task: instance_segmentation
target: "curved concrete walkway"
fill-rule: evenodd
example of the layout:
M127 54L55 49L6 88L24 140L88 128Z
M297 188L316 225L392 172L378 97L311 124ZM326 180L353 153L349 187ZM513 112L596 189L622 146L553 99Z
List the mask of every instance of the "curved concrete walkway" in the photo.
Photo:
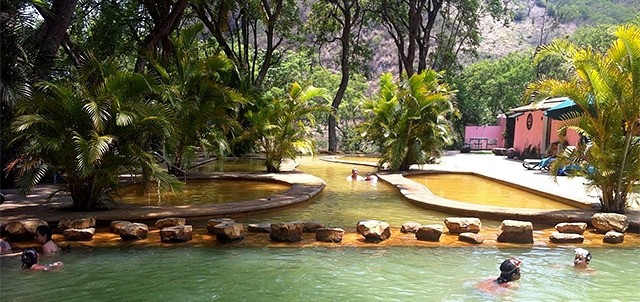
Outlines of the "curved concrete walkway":
M63 218L84 217L95 217L98 224L108 224L114 220L153 221L158 219L170 217L203 218L217 217L226 215L265 210L294 205L308 200L323 190L326 184L323 180L315 176L299 172L264 173L203 172L189 174L189 179L238 179L279 182L290 184L291 188L283 193L260 199L231 203L200 205L166 206L124 206L120 208L106 211L92 211L82 212L60 211L61 208L72 206L69 198L62 198L49 202L44 201L45 197L55 190L55 186L51 185L40 186L33 191L31 195L23 197L16 194L15 190L5 191L7 200L0 207L0 221L9 221L30 218L39 218L55 224Z
M456 151L450 151L443 156L438 164L415 166L413 170L403 173L378 173L379 178L397 187L400 191L409 201L418 206L455 215L470 216L497 220L510 219L530 221L550 225L554 225L560 222L585 222L590 223L592 215L597 212L600 206L597 192L584 185L586 179L579 177L572 178L566 177L559 177L554 180L546 171L531 171L524 168L521 161L508 159L503 156L496 156L492 154L481 154L475 153L463 154ZM512 208L480 205L456 201L436 196L424 186L403 176L413 174L424 174L426 173L463 173L472 174L484 177L560 201L581 208L574 210L551 210ZM640 212L637 208L627 213L630 223L629 232L640 233ZM322 159L329 161L370 166L376 167L375 163L363 161L342 161L339 156L327 156ZM636 201L639 197L635 194Z

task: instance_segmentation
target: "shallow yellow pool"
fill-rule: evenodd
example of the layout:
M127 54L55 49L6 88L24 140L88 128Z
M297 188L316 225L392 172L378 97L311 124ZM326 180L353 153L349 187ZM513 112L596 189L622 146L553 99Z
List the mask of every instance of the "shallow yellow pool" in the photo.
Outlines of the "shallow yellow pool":
M237 202L269 197L276 194L282 193L289 189L290 185L280 183L261 181L218 179L213 180L188 180L186 185L182 194L166 193L158 194L156 190L152 189L150 193L140 196L136 195L133 187L125 188L119 192L124 203L143 205L190 205L220 203Z
M464 174L428 174L409 176L408 178L422 184L430 190L435 195L449 199L476 204L505 207L522 208L545 209L551 210L556 209L578 209L576 207L536 194L508 185L479 176Z

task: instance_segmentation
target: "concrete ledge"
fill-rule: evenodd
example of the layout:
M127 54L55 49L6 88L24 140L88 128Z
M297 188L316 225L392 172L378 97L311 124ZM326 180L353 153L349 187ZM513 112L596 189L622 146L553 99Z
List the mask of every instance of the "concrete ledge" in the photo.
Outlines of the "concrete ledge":
M59 208L70 205L70 201L54 202L49 203L43 202L46 194L42 195L42 199L34 201L32 196L25 198L21 198L15 194L10 194L8 201L0 206L1 221L8 221L36 217L43 219L54 224L62 219L71 215L96 217L96 223L102 225L109 224L115 220L152 221L159 219L178 216L188 218L203 218L266 210L290 206L304 202L321 192L325 188L326 184L323 180L315 176L300 172L263 173L225 172L200 172L198 173L190 173L188 179L239 179L278 182L290 184L291 188L283 193L260 199L231 203L199 205L159 206L138 206L124 205L120 208L105 211L72 212L60 211ZM49 190L55 190L51 186Z
M435 195L423 185L403 176L410 174L413 175L429 173L434 173L420 170L401 173L378 173L378 177L382 180L398 188L403 196L411 203L424 208L457 215L484 218L495 220L511 219L518 220L529 221L546 225L554 225L561 222L585 222L590 224L592 215L598 212L590 203L586 203L580 204L584 209L568 210L553 210L514 208L481 205L457 201L444 198ZM640 232L640 226L636 221L634 226L630 225L629 231ZM557 197L555 198L561 201L568 202L564 198ZM567 203L575 205L579 201L572 201ZM460 171L452 171L449 173L456 173ZM439 174L445 171L438 171ZM466 172L470 174L476 173Z

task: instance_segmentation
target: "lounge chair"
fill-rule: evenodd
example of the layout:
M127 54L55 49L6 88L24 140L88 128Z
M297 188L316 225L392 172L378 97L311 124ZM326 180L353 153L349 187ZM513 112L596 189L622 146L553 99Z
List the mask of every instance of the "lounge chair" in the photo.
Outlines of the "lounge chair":
M548 171L550 166L553 162L557 156L552 156L539 159L525 159L522 166L529 170L543 170ZM567 146L563 151L563 156L569 156L575 152L576 148L575 146Z
M525 159L522 164L524 168L525 168L529 170L549 170L549 165L543 166L543 159Z

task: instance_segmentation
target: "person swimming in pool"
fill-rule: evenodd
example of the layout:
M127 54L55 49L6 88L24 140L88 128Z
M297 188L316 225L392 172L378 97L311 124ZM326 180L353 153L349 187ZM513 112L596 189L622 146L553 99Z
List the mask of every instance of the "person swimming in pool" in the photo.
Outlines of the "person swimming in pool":
M592 257L589 251L585 249L581 248L576 248L574 251L575 254L574 259L574 267L577 269L587 269L589 264Z
M512 257L511 258L504 260L499 267L500 271L500 276L494 279L490 279L480 282L476 287L482 291L491 294L503 294L507 292L511 288L516 286L513 282L519 280L521 276L520 268L521 262L519 259Z
M36 228L35 238L38 243L42 244L42 251L44 255L57 253L61 250L56 243L52 239L52 230L49 226L45 225L41 225Z
M360 176L359 173L358 169L354 167L351 172L351 174L347 179L355 181L364 180L364 177Z
M35 249L31 248L28 248L23 251L21 255L22 269L27 269L37 271L44 271L57 270L62 269L64 265L62 262L58 261L51 264L45 265L39 264L38 261L39 256Z
M373 175L373 173L371 172L367 172L365 177L365 181L376 182L377 180L377 176Z

